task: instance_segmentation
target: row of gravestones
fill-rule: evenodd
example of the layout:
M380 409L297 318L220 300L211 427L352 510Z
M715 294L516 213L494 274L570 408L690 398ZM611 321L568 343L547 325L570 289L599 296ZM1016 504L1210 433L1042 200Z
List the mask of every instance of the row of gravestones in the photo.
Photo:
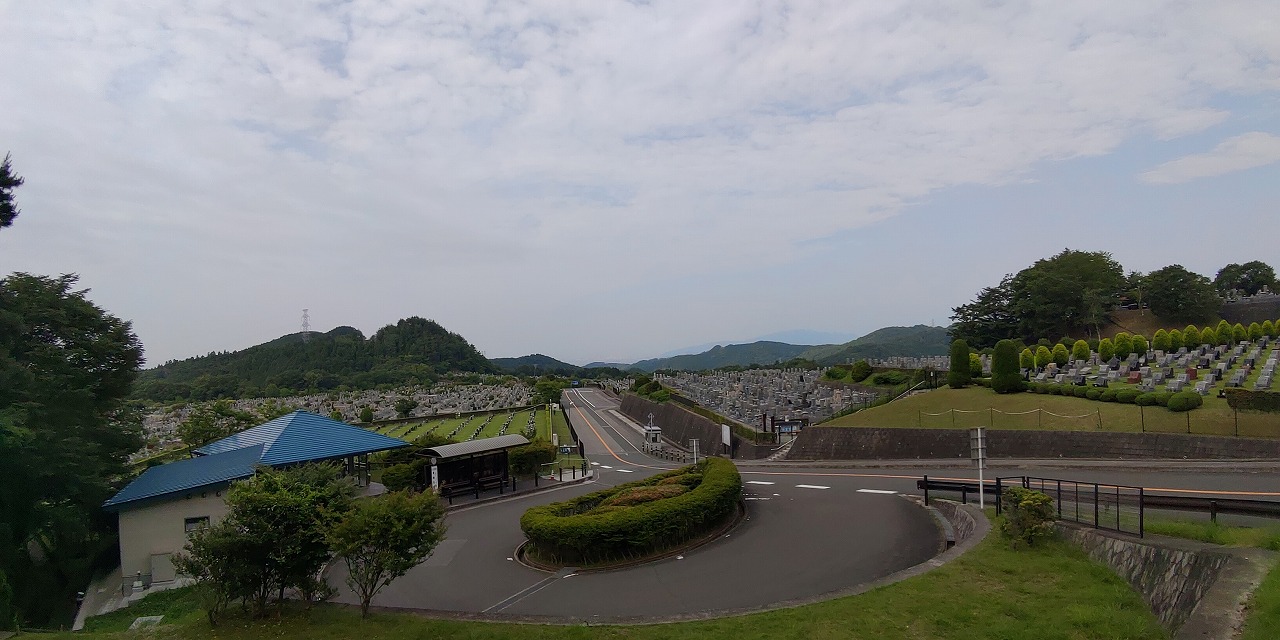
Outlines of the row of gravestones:
M1095 351L1089 360L1076 360L1072 366L1060 368L1053 362L1037 373L1023 369L1024 379L1044 382L1105 387L1114 382L1124 382L1136 385L1144 392L1155 391L1157 385L1163 384L1166 391L1174 392L1184 391L1190 384L1199 395L1207 395L1218 382L1226 379L1226 387L1242 387L1262 356L1262 351L1268 347L1269 338L1263 337L1255 343L1246 341L1232 347L1204 345L1190 349L1183 347L1174 353L1152 350L1143 355L1131 354L1125 359L1114 358L1101 364ZM1269 389L1272 385L1278 349L1273 349L1254 385L1255 390Z

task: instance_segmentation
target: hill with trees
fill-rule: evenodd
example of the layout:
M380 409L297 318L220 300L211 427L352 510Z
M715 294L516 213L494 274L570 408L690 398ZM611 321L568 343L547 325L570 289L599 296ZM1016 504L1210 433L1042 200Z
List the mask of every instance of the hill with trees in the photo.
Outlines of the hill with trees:
M630 366L604 364L581 367L560 361L552 357L541 354L532 354L515 358L494 358L489 360L500 372L522 376L556 376L592 379L606 377L623 377L626 373L621 369Z
M462 336L448 331L434 321L413 316L382 328L367 340L358 329L343 326L325 333L295 333L239 351L215 353L169 363L141 372L135 386L134 397L155 401L193 400L202 401L220 398L267 396L333 389L343 386L359 389L375 388L382 385L431 384L443 375L456 372L495 373L499 370Z
M794 359L812 347L769 341L759 341L745 344L718 345L702 353L644 360L634 363L631 368L647 372L662 370L683 370L692 371L707 370L733 366L767 365Z
M849 363L865 359L871 360L899 356L912 357L946 355L950 344L947 328L924 325L916 325L908 327L885 327L841 345L826 345L810 348L798 356L825 365Z

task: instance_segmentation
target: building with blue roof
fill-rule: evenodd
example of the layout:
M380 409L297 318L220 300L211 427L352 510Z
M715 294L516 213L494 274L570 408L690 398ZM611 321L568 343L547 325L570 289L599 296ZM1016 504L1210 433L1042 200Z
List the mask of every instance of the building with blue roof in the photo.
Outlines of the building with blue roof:
M119 513L121 570L127 582L142 581L144 585L175 580L176 576L169 557L183 548L191 531L221 520L228 513L223 494L232 482L252 476L258 466L283 467L309 462L336 461L362 486L368 483L368 454L408 446L408 443L309 412L297 411L196 449L192 458L150 468L102 505L104 509Z

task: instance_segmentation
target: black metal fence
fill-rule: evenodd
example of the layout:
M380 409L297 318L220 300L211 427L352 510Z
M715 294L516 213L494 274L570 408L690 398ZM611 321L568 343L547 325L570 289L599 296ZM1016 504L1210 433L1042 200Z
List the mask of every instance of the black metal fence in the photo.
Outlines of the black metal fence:
M1142 487L1023 476L996 478L997 514L1001 510L999 497L1003 492L1003 488L1012 485L1041 492L1053 498L1057 519L1071 521L1101 529L1111 530L1141 537L1144 533L1145 509L1145 491Z

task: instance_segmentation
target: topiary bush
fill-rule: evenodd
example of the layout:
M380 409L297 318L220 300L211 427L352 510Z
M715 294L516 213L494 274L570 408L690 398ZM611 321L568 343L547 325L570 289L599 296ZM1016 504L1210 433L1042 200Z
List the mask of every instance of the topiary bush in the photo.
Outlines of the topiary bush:
M1200 331L1200 344L1212 346L1218 344L1217 334L1213 328L1207 327Z
M861 382L872 374L872 368L868 361L864 360L859 360L851 365L850 370L849 379L855 383Z
M1099 400L1103 392L1101 389L1095 388L1088 388L1085 395L1087 399L1094 400Z
M1116 392L1116 401L1120 403L1131 404L1135 404L1137 399L1142 393L1136 389L1121 389Z
M962 388L970 384L972 377L969 366L969 359L970 351L966 341L957 338L951 345L949 354L950 360L947 381L950 387L956 389Z
M1270 320L1266 320L1261 324L1261 328L1264 335L1270 337L1276 337L1276 327L1274 323Z
M1086 398L1088 392L1090 388L1086 386L1073 386L1073 395L1078 398Z
M1161 392L1148 392L1146 393L1142 393L1135 399L1134 403L1140 406L1165 406L1167 399ZM1164 403L1161 402L1163 399Z
M1167 406L1171 411L1180 412L1189 411L1201 407L1203 403L1202 397L1197 393L1193 391L1183 391L1174 394L1168 399Z
M521 526L535 554L541 559L568 564L595 564L645 556L683 543L709 531L733 515L741 498L742 483L736 466L727 459L711 457L699 463L636 482L628 483L561 502L531 508L521 517ZM678 495L627 505L605 502L640 487L672 492L681 490L669 487L684 486L680 482L663 484L668 478L695 474L700 476L696 484Z
M400 491L408 489L418 489L422 466L417 464L408 463L406 464L398 464L387 467L383 472L381 482L389 491Z
M1006 339L998 342L995 346L992 356L992 368L991 387L996 393L1005 394L1019 392L1024 390L1024 382L1019 370L1019 356L1016 342Z
M1004 537L1008 539L1013 547L1030 546L1053 537L1055 531L1054 524L1054 508L1052 499L1046 494L1016 486L1004 488L1000 497L1001 515L1000 530Z
M1260 339L1265 335L1260 324L1256 322L1252 322L1247 328L1248 332L1248 339L1251 340L1256 341Z
M1098 350L1100 362L1106 363L1111 360L1115 355L1115 348L1111 338L1104 338L1099 343Z
M1170 351L1170 341L1168 332L1163 329L1158 329L1153 335L1151 342L1151 349L1166 352Z
M1185 344L1184 335L1182 331L1178 329L1174 329L1169 332L1169 350L1175 352L1187 345Z
M1043 368L1053 361L1052 353L1048 347L1044 345L1040 345L1036 347L1035 356L1035 366L1038 368Z
M983 376L983 363L980 355L976 353L970 353L969 358L970 376L975 379Z
M1091 354L1091 350L1088 343L1084 340L1077 340L1073 343L1072 350L1072 359L1076 361L1083 361L1088 360Z
M1118 391L1113 389L1107 389L1103 391L1098 399L1104 402L1116 402L1117 398Z
M1144 355L1148 351L1149 347L1147 339L1142 334L1134 334L1131 338L1132 353L1136 353L1140 355Z
M1126 332L1119 332L1113 339L1113 343L1115 352L1115 356L1122 359L1133 353L1133 348L1131 335Z
M1249 339L1249 333L1247 328L1241 323L1236 323L1232 328L1232 337L1235 344Z
M1025 348L1019 355L1019 364L1020 368L1030 370L1035 368L1035 359L1034 354L1030 348Z
M1052 350L1053 361L1060 367L1066 366L1070 359L1070 354L1066 346L1059 343Z
M1046 383L1035 383L1033 387L1033 391L1038 394L1046 394L1050 393L1050 385Z
M1183 331L1184 345L1189 349L1196 347L1203 344L1200 330L1194 325L1188 325Z

